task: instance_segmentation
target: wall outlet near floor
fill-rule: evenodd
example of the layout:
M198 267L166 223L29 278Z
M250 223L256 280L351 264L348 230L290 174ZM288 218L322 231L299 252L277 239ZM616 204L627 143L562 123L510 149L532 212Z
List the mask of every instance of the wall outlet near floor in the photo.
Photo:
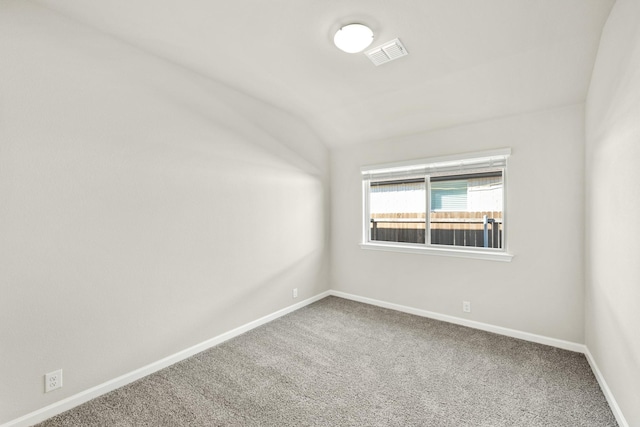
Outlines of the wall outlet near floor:
M62 387L63 386L63 382L62 369L55 371L45 374L45 393L49 392Z
M297 298L298 296L298 289L296 288L294 288L292 292L292 296L293 298Z
M463 301L462 306L463 313L464 312L469 313L471 312L471 302L469 301Z

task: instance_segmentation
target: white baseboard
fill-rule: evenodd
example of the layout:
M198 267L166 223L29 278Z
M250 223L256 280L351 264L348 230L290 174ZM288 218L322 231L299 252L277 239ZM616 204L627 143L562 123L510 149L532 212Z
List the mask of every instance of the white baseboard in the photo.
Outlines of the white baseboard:
M275 312L155 362L40 409L4 424L0 427L27 427L59 414L72 408L130 383L217 345L228 340L326 297L330 295L411 314L443 321L555 347L584 354L599 384L620 427L629 427L617 403L588 348L582 344L548 337L433 312L346 293L340 291L330 290Z
M484 323L429 311L387 302L359 296L338 291L330 290L331 295L347 299L411 314L443 321L489 332L533 342L551 346L575 352L584 353L587 348L582 344L534 334Z
M45 420L104 394L126 385L169 366L217 345L257 327L290 313L330 295L329 290L315 296L272 313L203 342L116 378L81 392L4 424L0 427L27 427Z
M585 356L595 376L606 399L618 423L619 427L630 427L624 416L605 380L595 361L593 356L587 347L585 347Z

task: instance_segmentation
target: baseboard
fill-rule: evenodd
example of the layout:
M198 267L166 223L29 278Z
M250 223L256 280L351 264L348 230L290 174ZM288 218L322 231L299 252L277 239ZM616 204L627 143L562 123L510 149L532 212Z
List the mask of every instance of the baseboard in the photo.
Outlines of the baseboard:
M264 324L290 313L330 295L329 290L315 296L272 313L203 342L145 366L116 378L81 392L4 424L0 427L27 427L45 420L104 394L126 385L219 344Z
M533 342L551 346L575 352L584 353L586 348L583 344L552 338L521 331L461 318L406 306L337 291L331 290L330 295L398 311L443 321L489 332Z
M155 362L52 404L4 424L0 427L27 427L47 419L160 370L244 333L250 330L290 313L324 298L330 295L385 308L482 330L585 354L587 360L620 427L630 427L627 422L588 348L582 344L543 336L452 316L360 296L334 290L330 290L270 314Z
M585 347L585 356L595 376L606 399L618 423L619 427L630 427L624 416L605 380L604 377L598 367L593 356L587 347Z

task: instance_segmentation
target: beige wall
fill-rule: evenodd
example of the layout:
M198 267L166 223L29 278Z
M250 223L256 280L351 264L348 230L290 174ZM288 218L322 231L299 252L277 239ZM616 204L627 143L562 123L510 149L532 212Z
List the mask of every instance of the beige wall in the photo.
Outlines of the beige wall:
M328 151L307 128L288 115L258 101L26 2L4 1L0 5L0 246L0 424L6 422L184 349L292 304L291 288L299 288L298 301L327 290ZM44 395L44 373L63 368L64 388Z
M630 426L640 426L640 239L640 160L640 2L636 0L617 0L604 29L587 101L586 114L586 232L587 240L586 263L586 343L615 398Z
M583 343L583 180L584 112L581 104L538 113L522 115L407 137L332 150L332 236L331 257L333 289L357 295L577 343ZM515 258L509 263L428 255L363 250L359 247L362 225L361 166L501 148L512 147L507 174L508 245ZM462 313L462 300L472 301L472 313Z

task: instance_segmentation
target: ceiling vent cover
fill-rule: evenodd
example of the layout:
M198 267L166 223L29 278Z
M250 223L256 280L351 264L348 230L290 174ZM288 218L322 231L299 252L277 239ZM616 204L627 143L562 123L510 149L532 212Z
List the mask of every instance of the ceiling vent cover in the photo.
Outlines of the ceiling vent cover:
M406 49L403 45L400 40L396 38L396 39L371 49L365 52L365 55L372 61L374 65L378 66L396 59L407 55L408 53Z

